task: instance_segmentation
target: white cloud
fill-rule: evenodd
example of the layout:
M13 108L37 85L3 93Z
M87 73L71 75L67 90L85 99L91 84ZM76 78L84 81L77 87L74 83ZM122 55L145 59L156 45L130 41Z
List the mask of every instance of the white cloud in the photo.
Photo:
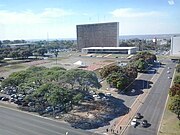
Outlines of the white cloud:
M169 5L174 5L175 4L174 0L168 0Z
M71 15L75 14L71 11L67 11L62 9L56 8L48 8L44 9L44 10L41 14L40 12L40 16L45 17L51 18L55 17L59 17Z
M28 24L45 23L51 21L51 17L52 19L54 18L58 18L64 16L73 15L73 12L64 10L65 9L53 8L47 8L45 9L41 12L37 13L33 12L30 10L29 10L22 12L14 12L6 10L0 10L0 14L1 20L0 18L0 23L5 24Z
M131 8L120 8L122 9L117 9L111 12L110 13L115 17L122 17L126 18L135 17L142 17L157 16L162 16L162 14L161 13L156 11L142 12L137 11Z
M2 11L1 9L0 13L1 19L0 18L0 23L7 24L12 24L12 23L14 24L19 23L17 24L22 23L29 23L27 24L32 23L36 23L40 21L40 19L33 13L28 11L20 13L16 12L12 12L4 10Z

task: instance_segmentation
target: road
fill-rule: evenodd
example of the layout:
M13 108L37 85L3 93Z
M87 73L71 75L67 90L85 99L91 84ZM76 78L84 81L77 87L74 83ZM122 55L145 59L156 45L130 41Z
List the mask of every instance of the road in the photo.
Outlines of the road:
M148 90L150 89L152 84L156 81L163 69L164 68L160 68L159 70L159 64L157 64L157 65L150 68L150 72L144 74L144 73L139 75L137 79L128 87L129 91L129 92L118 94L114 91L115 92L111 91L113 94L113 96L117 98L117 99L121 99L120 105L122 105L123 106L120 106L121 110L127 115L121 115L121 116L116 118L111 121L110 120L110 125L105 126L97 129L92 129L91 131L98 133L106 133L106 129L112 130L110 129L112 129L116 131L118 130L119 133L123 131L122 130L124 130L124 127L127 127L128 122L130 118L132 118L135 113L134 111L137 109L132 109L132 104L134 108L134 103L136 102L139 104L141 104L140 97L145 98L144 95L147 95L147 92L144 90ZM159 74L155 74L154 72L151 72L151 70L155 70L154 69L158 70ZM121 127L119 126L123 127L120 131L119 128ZM130 90L134 89L134 91L133 92ZM129 112L130 113L126 114L128 110ZM119 104L118 101L117 104ZM125 108L123 107L126 106ZM130 110L127 109L129 108ZM114 126L115 125L117 126Z
M64 123L62 123L47 119L39 117L29 114L23 112L10 109L0 106L0 135L65 135L67 131L68 133L68 135L89 135L93 133L91 133L83 130L75 129Z
M139 112L143 115L143 119L139 121L139 125L135 128L131 126L129 126L129 127L124 134L127 135L155 135L157 134L160 123L163 113L165 105L165 104L170 86L172 80L167 78L169 77L168 76L172 77L173 75L175 64L174 64L169 61L165 67L161 75L151 89L145 101L141 107L138 112ZM148 127L146 128L144 128L140 125L141 121L144 119L145 119L148 121ZM170 71L170 74L166 74L168 70ZM168 69L169 66L171 69Z

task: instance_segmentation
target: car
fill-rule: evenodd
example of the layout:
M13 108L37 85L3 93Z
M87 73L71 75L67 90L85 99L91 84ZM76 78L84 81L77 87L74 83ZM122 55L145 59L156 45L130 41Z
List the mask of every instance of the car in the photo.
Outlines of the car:
M171 72L168 70L167 73L168 74Z
M105 96L110 97L113 95L110 93L105 93Z
M1 99L5 97L4 96L0 96L0 100L3 100Z
M147 120L143 120L141 124L143 128L144 127L147 127L148 123Z
M102 97L100 98L105 97L105 94L103 93L98 93L98 96Z
M95 95L96 93L96 92L92 90L89 92L91 95Z
M169 75L168 78L168 79L172 79Z
M136 126L137 124L137 119L135 117L131 122L132 127L133 126Z
M133 89L132 88L131 93L134 93L135 91L135 89Z
M142 117L143 116L139 113L137 113L135 117L137 119L141 119Z
M85 95L84 100L91 101L95 99L91 96L86 96Z
M0 100L5 101L9 101L9 98L5 97L4 97Z
M103 98L100 100L105 101L109 101L109 98L105 97L101 97Z
M53 111L53 107L52 106L48 106L45 110L45 113L48 113Z

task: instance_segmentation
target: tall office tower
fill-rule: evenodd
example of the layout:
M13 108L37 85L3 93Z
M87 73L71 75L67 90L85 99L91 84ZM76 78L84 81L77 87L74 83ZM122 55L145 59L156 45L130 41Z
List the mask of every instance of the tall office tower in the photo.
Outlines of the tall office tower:
M180 36L175 37L177 36L175 36L171 38L171 48L170 55L176 56L180 56Z
M82 48L93 47L118 47L119 41L119 23L117 22L111 22L109 23L104 23L92 24L78 25L76 26L77 30L77 38L78 50L81 50Z

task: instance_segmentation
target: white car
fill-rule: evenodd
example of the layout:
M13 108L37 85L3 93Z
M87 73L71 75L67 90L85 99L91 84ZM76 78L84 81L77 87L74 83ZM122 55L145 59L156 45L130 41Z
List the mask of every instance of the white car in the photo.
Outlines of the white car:
M131 93L134 93L135 91L135 89L133 89L132 88Z
M105 93L105 96L109 97L113 95L110 93Z
M132 127L133 126L136 126L137 122L137 119L134 118L131 122Z

